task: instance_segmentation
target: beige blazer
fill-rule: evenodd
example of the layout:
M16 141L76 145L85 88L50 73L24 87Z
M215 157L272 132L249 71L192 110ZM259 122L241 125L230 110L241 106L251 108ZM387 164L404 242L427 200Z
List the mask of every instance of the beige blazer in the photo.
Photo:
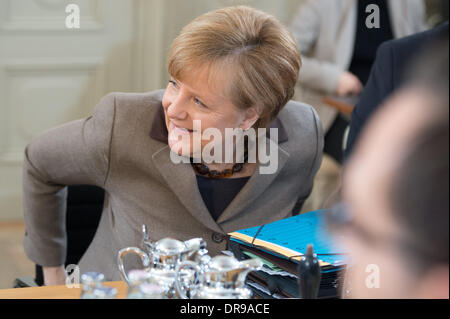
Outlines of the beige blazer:
M116 259L119 249L130 246L139 246L141 242L141 225L146 223L152 240L168 237L184 240L195 237L202 237L207 241L208 249L213 257L226 247L225 234L232 231L275 221L299 212L303 202L310 194L314 177L321 163L323 142L320 120L311 106L290 101L271 125L279 128L278 170L273 174L260 174L258 169L247 183L216 221L212 218L203 201L197 186L195 174L190 164L175 164L171 161L161 100L164 90L147 93L111 93L102 98L91 117L74 121L47 131L30 142L25 151L23 174L24 210L26 229L24 244L25 252L32 261L43 266L55 266L64 264L66 251L65 210L67 184L90 184L102 187L106 192L103 212L97 232L91 244L79 264L81 273L88 271L100 271L110 280L120 280ZM128 269L140 267L134 260L125 264Z
M341 73L349 68L353 53L357 19L357 0L305 0L300 6L297 13L292 21L291 30L293 34L301 52L303 65L300 71L298 95L295 100L300 100L313 106L317 111L324 127L324 132L328 131L338 111L324 105L322 101L324 95L335 93ZM389 0L388 4L391 20L391 24L394 37L398 38L410 35L424 30L424 5L422 0Z

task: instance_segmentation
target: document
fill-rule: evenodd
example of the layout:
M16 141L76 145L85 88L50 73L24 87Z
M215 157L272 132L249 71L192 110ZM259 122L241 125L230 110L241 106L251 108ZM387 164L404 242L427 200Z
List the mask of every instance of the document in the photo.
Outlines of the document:
M328 231L325 218L326 210L319 210L298 215L271 223L229 233L230 239L244 245L259 249L273 255L295 261L300 260L305 252L308 244L312 244L321 266L333 265L334 266L345 265L347 253L336 244L336 240Z

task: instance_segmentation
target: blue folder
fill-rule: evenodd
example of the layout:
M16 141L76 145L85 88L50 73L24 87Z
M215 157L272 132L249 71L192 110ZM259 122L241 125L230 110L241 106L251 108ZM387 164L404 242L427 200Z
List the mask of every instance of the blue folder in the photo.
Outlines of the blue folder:
M302 257L295 257L303 254L306 250L308 244L312 244L315 252L319 260L323 263L330 264L336 266L345 265L347 260L347 255L344 249L340 248L336 243L336 238L328 232L325 217L326 210L317 210L295 216L264 225L245 229L230 233L230 240L235 241L241 244L255 247L273 255L295 261ZM273 249L273 247L287 248L289 250L277 249ZM269 244L275 244L275 246Z

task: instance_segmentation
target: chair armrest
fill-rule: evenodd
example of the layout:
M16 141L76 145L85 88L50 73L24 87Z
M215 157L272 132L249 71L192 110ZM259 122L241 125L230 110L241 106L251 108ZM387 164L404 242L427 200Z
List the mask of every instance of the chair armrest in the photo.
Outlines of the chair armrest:
M27 277L20 277L15 279L13 284L13 288L17 288L34 287L38 287L38 285L32 277L25 276Z

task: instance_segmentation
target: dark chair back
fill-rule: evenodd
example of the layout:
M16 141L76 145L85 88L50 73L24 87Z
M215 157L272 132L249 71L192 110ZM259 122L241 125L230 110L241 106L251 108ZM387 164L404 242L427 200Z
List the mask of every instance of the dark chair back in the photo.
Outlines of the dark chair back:
M73 264L77 264L91 243L96 232L100 219L102 211L104 199L104 190L96 186L86 185L70 185L68 189L66 219L67 241L67 255L65 265ZM36 265L35 281L39 286L43 286L43 274L41 265Z

